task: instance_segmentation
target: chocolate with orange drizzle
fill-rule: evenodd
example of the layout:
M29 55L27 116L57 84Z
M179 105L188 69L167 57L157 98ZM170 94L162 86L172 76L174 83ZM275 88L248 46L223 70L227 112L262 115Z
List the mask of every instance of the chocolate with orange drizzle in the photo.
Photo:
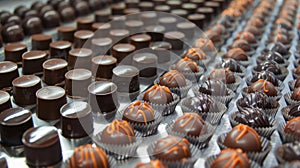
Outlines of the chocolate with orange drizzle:
M214 69L210 74L208 77L209 80L220 80L224 83L229 84L235 83L236 81L234 73L232 72L228 69Z
M277 96L277 91L274 85L270 82L263 79L259 79L259 80L255 82L248 87L248 92L251 93L258 92L262 92L269 96Z
M121 145L130 144L136 141L135 136L135 134L132 128L128 122L123 120L113 120L111 124L106 127L103 131L100 136L101 137L101 141L106 144Z
M143 100L149 102L156 104L165 104L169 103L173 101L173 98L172 93L169 88L165 86L161 86L156 84L157 85L154 85L146 91L143 97Z
M199 69L196 62L195 62L191 59L187 57L185 57L181 59L176 63L175 68L177 70L180 72L199 72Z
M138 100L132 103L124 110L123 117L122 119L127 121L131 123L146 124L146 125L149 123L154 121L154 111L152 107L146 102L142 102Z
M184 57L186 57L192 59L194 61L204 60L207 59L207 55L199 48L189 48L185 54L184 53Z
M156 160L150 160L150 162L148 163L138 163L135 168L166 168L168 167L161 162L162 161Z
M186 86L186 79L181 73L176 70L170 70L170 71L166 73L161 77L160 78L159 84L163 86L166 86L170 88L182 87Z
M239 167L244 168L250 168L250 163L247 155L240 149L223 149L217 157L213 162L211 166L211 168L221 168L225 167L230 168L235 168Z
M99 167L104 168L109 168L110 166L108 160L108 158L106 154L102 149L98 147L94 147L90 144L86 144L78 147L74 149L74 153L71 157L69 161L68 167L71 168L75 168L86 167L95 168Z
M224 56L224 58L229 58L233 59L237 61L248 61L248 57L245 52L245 51L240 48L232 48L234 49L230 49Z
M154 147L154 149L153 153L154 157L160 160L173 161L179 161L187 159L191 157L191 155L190 144L187 139L177 137L170 135L157 141Z

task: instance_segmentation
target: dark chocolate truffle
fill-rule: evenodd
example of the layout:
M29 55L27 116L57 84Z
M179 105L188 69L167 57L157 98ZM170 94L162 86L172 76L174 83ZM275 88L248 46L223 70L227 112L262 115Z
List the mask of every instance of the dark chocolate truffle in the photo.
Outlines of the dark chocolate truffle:
M11 108L3 111L0 115L0 128L1 144L4 146L18 146L22 145L22 136L25 131L33 126L32 116L31 118L32 113L28 110L19 107L17 108Z
M60 17L58 13L54 10L49 10L47 11L43 13L42 12L41 19L42 17L43 26L46 28L54 28L59 26L60 24Z
M150 162L148 163L138 163L135 168L166 168L168 167L164 165L161 161L157 160L150 160Z
M259 65L254 68L255 70L259 72L264 71L269 71L275 74L276 75L278 75L282 73L281 70L280 66L275 62L270 60L266 60L266 61L261 62Z
M40 34L36 34L31 36L32 50L49 50L49 46L52 41L52 37L50 35Z
M210 74L208 77L208 80L220 80L225 83L227 84L231 84L236 82L236 79L234 73L232 72L228 69L214 69Z
M91 82L92 78L92 72L86 69L75 69L68 71L65 75L65 89L68 96L75 97L87 97L88 91L88 87Z
M130 123L144 124L146 125L154 121L155 120L154 115L154 109L146 102L142 102L138 100L128 105L125 110L124 110L122 119L127 121Z
M251 93L258 92L262 92L269 96L277 96L277 91L275 87L272 83L265 80L263 79L261 79L257 81L252 84L248 87L248 92Z
M270 82L275 86L279 86L279 81L275 75L275 74L269 71L261 71L263 72L259 72L254 75L251 80L252 84L253 83L260 79L263 79Z
M3 61L1 62L0 63L0 78L1 80L0 85L0 89L1 89L12 86L12 82L15 78L19 77L18 66L18 65L12 62L8 61Z
M59 12L61 19L64 22L69 22L73 21L76 17L76 13L74 8L70 6L66 5L68 6L66 6L59 8L58 12Z
M90 144L86 144L88 145L83 145L75 148L74 151L73 155L70 157L68 167L73 168L85 167L98 168L96 167L102 168L106 168L110 167L108 159L108 157L103 149L100 148L96 146L94 147Z
M213 96L226 96L227 94L227 90L226 92L227 88L226 85L222 82L218 80L208 80L206 81L199 86L199 91L205 94L207 94Z
M7 44L4 48L5 60L7 61L11 61L17 63L22 61L22 57L23 53L25 53L27 50L27 45L20 43L11 43Z
M32 50L27 52L22 55L22 66L23 64L22 70L23 74L27 75L30 74L40 73L43 72L43 64L46 60L48 58L48 54L46 52L38 50Z
M225 145L229 148L239 148L246 152L260 152L262 149L262 145L260 137L256 131L252 128L246 125L240 124L236 126L226 135L224 142L224 146Z
M211 168L220 168L224 167L231 168L250 168L250 163L247 154L245 153L240 149L223 149L218 156L213 162L211 166Z
M113 40L113 44L122 43L126 43L128 42L128 38L130 34L129 30L123 29L112 29L114 30L110 30L109 34L111 39Z
M294 88L296 89L292 92L291 99L296 101L300 101L300 88Z
M139 71L136 67L128 65L119 65L113 69L113 76L112 81L117 84L118 88L118 92L129 93L134 93L140 90L139 84L139 80L138 75L139 77Z
M189 97L185 98L184 103L185 106L199 113L204 113L211 112L215 110L215 101L208 95L204 94L200 94L200 95L193 97Z
M230 71L240 73L242 72L241 65L237 63L234 59L229 58L227 59L223 59L222 62L221 67L225 69L229 69Z
M243 39L247 41L248 43L252 44L256 44L257 42L256 38L255 37L252 33L248 32L239 32L241 33L237 34L236 39Z
M12 24L8 24L2 27L2 33L3 41L7 43L16 42L22 41L24 38L24 33L22 27L19 25Z
M102 133L100 133L101 141L102 143L114 145L127 145L132 143L136 141L135 133L134 132L132 128L128 122L124 120L113 120L111 124L110 124L104 129Z
M292 135L299 138L300 136L300 117L295 117L297 118L294 118L288 121L284 129L284 132Z
M266 50L267 51L263 51L261 55L257 58L264 61L265 60L270 60L274 61L279 64L283 64L285 63L285 59L277 52Z
M260 127L269 127L270 125L269 119L268 118L265 113L264 113L259 109L255 108L251 108L245 107L244 108L239 110L239 112L237 112L235 117L234 119L240 123L247 125L253 128Z
M42 21L41 21L39 17L29 17L27 18L23 21L22 26L24 30L24 32L26 35L30 35L42 33L43 31Z
M300 105L298 102L297 104L291 105L290 110L288 113L290 115L294 117L299 117L300 115Z
M250 45L246 40L242 39L237 39L237 41L236 39L230 47L231 48L239 48L245 51L246 52L248 52L252 50L251 46Z
M183 138L176 137L171 135L167 136L167 137L157 140L154 146L153 154L155 158L162 160L171 161L183 161L190 158L191 157L191 153L190 144L187 139Z
M49 59L43 63L43 68L44 82L48 85L55 85L60 83L64 81L65 79L65 74L67 71L67 67L68 63L65 60L61 59Z
M74 4L74 7L77 14L77 16L84 16L90 13L91 11L89 7L89 5L87 1L78 1L80 2L76 1L78 2Z
M231 49L228 51L227 52L224 56L224 58L229 58L233 59L237 61L248 61L248 57L245 52L245 51L240 48L235 48Z
M183 116L180 117L175 120L173 127L173 131L181 133L188 136L197 137L207 132L207 128L206 127L205 122L199 114L195 113L184 113Z
M247 95L248 96L242 98L237 101L237 105L243 108L245 107L254 108L268 109L275 108L277 107L276 103L272 102L274 101L264 93L262 92L254 92L256 93L251 93Z
M287 49L282 43L278 42L276 43L275 44L272 48L271 50L275 52L277 52L281 54L283 56L285 56L289 54L289 51Z
M175 69L179 71L180 72L199 72L199 69L196 62L195 62L191 59L187 57L181 59L176 63L175 68Z
M40 126L42 127L31 128L26 131L23 135L22 141L24 145L24 153L26 158L26 162L28 166L33 167L42 167L53 166L59 163L62 159L62 152L58 133L56 128L52 126Z
M291 162L297 160L299 160L300 156L300 142L297 141L292 143L287 143L282 145L277 148L276 153L277 156L280 155L279 157L283 157L281 158L285 160L283 161Z
M165 104L169 103L173 101L173 98L172 93L168 87L157 85L155 85L150 88L144 93L143 100L156 104Z
M166 86L170 88L177 88L186 86L186 79L181 73L176 70L170 70L161 77L160 76L159 85Z

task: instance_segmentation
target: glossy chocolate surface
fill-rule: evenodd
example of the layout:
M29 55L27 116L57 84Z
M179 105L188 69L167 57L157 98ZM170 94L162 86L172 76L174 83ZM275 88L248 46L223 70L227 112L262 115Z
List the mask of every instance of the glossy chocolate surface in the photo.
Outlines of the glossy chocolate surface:
M118 91L121 92L131 93L139 91L139 81L138 77L139 75L139 71L136 67L128 65L120 65L113 69L113 77L112 81L118 86Z
M256 66L255 70L260 71L258 72L265 71L269 71L275 74L276 75L278 75L282 73L280 68L278 64L276 62L269 60L267 60L262 62L257 66Z
M230 47L231 48L239 48L246 52L248 52L252 50L251 46L250 45L246 40L242 39L237 39L237 41L236 39Z
M154 104L167 104L173 101L173 96L169 88L164 86L156 85L152 86L152 87L145 91L143 98L143 100Z
M2 27L2 35L3 41L7 43L14 42L18 42L23 40L24 38L24 33L22 27L19 25L12 24L8 24Z
M158 56L158 63L165 63L169 61L170 59L170 51L172 47L172 45L170 43L162 41L160 41L151 43L150 44L149 48L151 48L153 53Z
M290 162L298 160L298 159L300 156L300 142L297 141L292 143L287 143L282 145L277 148L277 154L281 155L279 156L281 157L286 161Z
M138 68L140 72L139 71L139 76L142 77L152 77L157 75L157 56L151 53L138 53L133 56L133 65Z
M237 72L240 73L242 72L241 65L237 63L234 59L229 58L227 59L223 59L222 61L222 65L221 63L222 68L227 69L228 69L233 72Z
M123 60L130 54L135 51L136 47L133 45L132 44L120 43L121 44L117 44L113 46L112 50L112 54L117 60L119 64L122 60Z
M235 120L240 123L247 125L253 128L260 127L269 127L270 125L270 123L268 117L262 110L254 108L250 108L246 107L244 108L239 110L236 114Z
M197 64L195 63L197 62L195 62L189 58L186 57L181 59L176 63L175 68L175 69L179 71L180 72L199 72L199 69Z
M262 92L269 96L277 96L277 91L275 87L272 83L265 80L263 79L261 79L257 81L252 84L248 87L248 92L251 93L258 92Z
M58 36L58 40L62 40L66 41L73 42L74 37L73 33L74 34L76 30L76 27L66 26L62 26L57 28Z
M1 113L1 112L7 109L12 107L10 99L10 96L7 92L3 91L0 90L0 115Z
M47 85L54 85L62 82L65 80L65 76L64 76L67 71L67 67L68 63L65 60L61 59L49 59L43 63L43 67L44 81Z
M127 121L130 123L144 124L148 124L154 121L155 120L154 115L154 109L146 102L142 102L138 100L134 102L133 102L127 106L123 113L123 115L122 119Z
M218 156L212 163L211 167L214 168L221 168L225 166L227 167L234 168L232 167L250 168L250 162L246 153L245 153L240 149L223 149Z
M292 135L299 138L300 136L300 117L295 117L297 118L294 118L288 121L284 129L284 132Z
M42 17L43 26L46 28L54 28L59 26L60 24L60 17L58 13L54 10L49 10L46 12L42 13L41 19Z
M68 57L68 53L71 49L72 45L73 44L67 41L58 41L50 43L50 57L53 58L58 58L67 59Z
M205 134L207 131L207 129L205 125L205 122L199 114L195 113L184 113L183 116L180 117L175 120L173 127L173 131L181 133L188 136L198 137L199 136L202 134Z
M170 71L169 71L162 76L160 77L159 84L163 86L166 86L170 88L177 88L186 86L186 79L181 73L176 70L172 70Z
M175 50L179 50L183 49L184 44L183 40L184 42L185 35L182 33L178 31L171 31L173 32L168 32L164 34L164 41L168 42L172 45L172 49Z
M193 97L189 97L184 99L184 106L185 106L191 109L196 112L200 113L204 113L216 111L215 102L211 97L211 96L204 94L200 94L200 95Z
M67 72L65 75L66 80L65 81L65 89L68 96L81 97L87 97L88 92L87 89L89 85L91 82L92 75L91 71L90 71L86 69L75 69Z
M91 59L93 52L91 49L83 48L77 48L69 51L68 60L68 64L69 68L73 69L74 68L78 68L91 69Z
M90 18L79 18L76 20L77 26L77 30L92 30L92 24L94 21L94 19Z
M229 70L221 69L216 69L212 70L212 71L208 77L208 80L220 80L225 83L227 84L231 84L236 82L236 78L234 74L234 73Z
M130 37L130 40L131 44L135 46L136 47L136 51L137 50L144 48L148 48L150 44L151 38L152 37L146 34L136 34L138 35L134 35Z
M73 21L76 17L76 13L74 8L70 6L64 6L66 7L61 7L58 11L61 17L61 20L64 22L69 22Z
M113 74L113 70L116 66L117 61L116 58L106 55L102 55L104 56L97 56L92 58L92 68L93 76L97 77L95 78L100 78L111 79Z
M257 92L253 93L250 93L245 97L242 98L237 101L237 105L241 107L242 108L246 107L253 108L269 109L276 108L278 105L269 97L264 93L262 92Z
M42 34L31 35L32 50L49 50L49 46L52 41L52 37L48 35Z
M0 62L0 78L3 79L7 79L5 80L1 80L0 86L1 90L3 88L12 86L12 82L15 78L19 77L18 68L17 64L14 63L9 61L4 61Z
M228 51L227 52L224 56L224 58L229 58L233 59L237 61L246 61L248 60L248 56L246 55L245 51L240 48L234 48L232 49L231 49Z
M88 39L92 38L94 35L94 33L92 31L88 30L78 30L80 31L76 31L74 34L74 48L81 48L85 46L85 45L88 46L90 45L86 44L84 43L86 43Z
M24 75L39 73L43 71L43 67L42 66L44 62L45 62L48 57L48 55L46 52L38 50L32 50L27 52L22 55L22 66L23 64L22 71Z
M227 89L226 85L222 82L218 80L210 80L206 81L199 86L199 91L205 94L213 96L223 96L227 95L227 90L225 89Z
M290 110L288 113L290 115L294 117L299 117L300 115L300 105L298 102L297 104L291 105Z
M148 163L143 163L141 162L137 164L135 168L167 168L161 161L157 160L150 160L150 162Z
M28 18L24 20L22 26L24 30L24 32L26 35L30 35L42 33L43 29L43 27L41 19L38 17L28 17Z
M22 60L22 54L26 52L27 50L27 45L20 43L9 43L11 44L7 44L4 48L5 60L7 61L11 61L17 63L17 62L21 62Z

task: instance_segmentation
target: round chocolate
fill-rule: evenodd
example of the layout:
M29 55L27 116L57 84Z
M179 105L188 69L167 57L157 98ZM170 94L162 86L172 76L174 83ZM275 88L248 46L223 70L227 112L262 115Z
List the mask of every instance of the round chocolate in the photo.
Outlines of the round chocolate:
M235 148L233 149L239 148L246 152L261 152L262 148L262 145L260 137L258 133L252 128L248 126L241 124L240 124L236 126L226 135L224 142L224 146L225 145L229 148Z
M214 107L215 101L209 95L205 94L200 94L200 95L193 97L191 97L185 98L184 105L196 112L200 113L204 113L211 112L215 110L215 105Z
M89 6L87 1L76 1L78 2L74 4L74 7L77 14L77 16L84 16L88 15L91 11L90 12Z
M110 53L110 50L112 46L112 39L107 37L102 37L104 38L99 37L101 38L93 38L91 41L92 45L93 55L105 55Z
M279 81L274 73L273 73L269 71L264 71L256 73L252 78L251 81L253 83L260 79L263 79L270 82L275 86L278 86L279 82Z
M68 64L65 60L61 59L49 59L43 63L43 70L44 82L48 85L55 85L61 83L65 80L65 74L67 71L67 66Z
M151 25L146 27L145 26L146 33L151 36L151 41L162 41L163 39L165 29L166 28L160 25Z
M0 79L2 79L0 83L0 89L1 89L12 86L12 82L15 78L19 77L18 66L18 65L12 62L8 61L2 61L4 62L0 62Z
M172 93L169 88L165 86L161 86L156 84L157 85L152 86L152 87L145 91L143 98L143 100L154 104L167 104L173 101L173 97Z
M32 113L28 110L18 107L16 108L10 108L0 113L0 128L1 144L4 146L18 146L23 145L22 142L22 136L25 131L33 126L32 116L31 118Z
M112 56L116 58L118 63L122 62L122 60L126 58L129 55L135 51L136 47L133 45L132 44L120 43L121 44L117 44L113 46L112 51ZM128 59L124 60L127 61L128 61Z
M139 71L139 76L142 77L153 77L157 75L157 56L151 53L138 53L133 55L133 65L138 68L140 72Z
M127 121L130 123L142 124L146 125L154 121L155 120L154 115L154 109L146 102L141 102L138 100L128 105L125 110L124 110L122 119Z
M90 106L88 103L80 101L73 101L75 102L68 103L62 106L60 110L61 118L61 126L62 134L64 137L71 138L80 138L85 137L89 135L93 132L93 122L92 111Z
M184 113L183 116L180 117L175 120L173 127L173 131L184 134L185 135L194 137L198 137L202 134L204 134L207 132L207 128L206 127L205 122L199 114L195 113Z
M225 69L229 69L230 71L235 72L241 73L242 72L241 68L241 64L240 66L234 59L228 58L230 59L223 59L222 62L221 67Z
M32 35L31 38L32 50L49 50L49 46L52 41L52 37L50 35L40 34L34 34L36 35Z
M23 29L25 34L28 35L39 34L43 32L43 28L41 19L38 17L29 17L25 19L22 24Z
M211 53L212 54L216 53L216 49L213 43L210 39L204 38L200 38L198 39L194 42L193 47L195 47L200 48L203 52L207 53Z
M171 70L169 71L162 76L160 77L159 84L163 86L166 86L170 88L177 88L186 86L186 79L181 73L176 70Z
M60 17L58 13L54 10L51 10L47 11L43 13L42 14L41 19L42 17L43 26L46 28L54 28L59 26L60 24Z
M227 88L226 85L222 82L218 80L210 80L206 81L199 86L199 91L202 93L213 96L226 96L227 94L227 90L226 92Z
M284 129L284 132L288 134L290 134L294 136L299 138L300 136L300 117L295 117L297 118L294 118L288 121Z
M22 71L24 75L39 73L43 71L43 67L42 66L44 62L45 62L48 57L48 55L46 52L37 50L34 50L26 52L22 55L22 66L23 64Z
M242 124L244 124L249 126L253 128L262 127L270 127L271 125L267 115L262 111L261 110L256 108L252 108L244 107L244 108L239 110L239 112L237 112L235 117L234 120Z
M276 75L278 75L282 73L280 68L278 64L275 62L271 60L267 60L262 62L257 66L256 65L255 70L259 72L264 71L269 71L275 74Z
M5 60L7 61L11 61L17 63L17 62L21 62L22 60L22 54L26 52L27 50L27 45L20 43L11 43L7 44L4 48Z
M62 26L57 28L58 40L69 41L69 42L73 42L74 36L74 34L76 30L76 29L77 28L73 27Z
M1 113L1 112L12 107L10 99L10 96L7 92L0 90L0 115Z
M23 16L25 20L26 19L32 17L40 17L40 16L37 10L29 9L31 10L27 10L24 14ZM42 24L42 22L39 23Z
M66 6L59 8L59 10L58 11L61 17L61 20L64 22L69 22L73 21L76 17L76 12L74 8L70 6Z
M256 93L251 93L244 97L238 100L236 104L242 108L248 107L249 108L254 108L269 109L276 108L278 105L275 104L273 100L264 93L262 92L254 92Z
M92 30L92 25L94 21L94 19L90 18L79 18L76 20L77 26L77 30Z
M83 48L77 48L69 51L68 60L68 67L71 69L78 68L91 69L91 62L93 51L91 49Z
M68 71L65 75L65 89L68 96L75 97L87 97L88 90L87 89L89 85L91 82L92 75L91 71L90 71L86 69L76 69Z
M184 44L184 40L185 36L184 34L178 31L171 31L173 32L168 32L164 34L164 41L169 42L172 46L172 50L179 50L183 49Z
M188 22L181 22L176 25L178 31L182 32L183 33L184 33L187 38L192 38L194 37L196 25L192 23Z
M292 91L291 99L297 101L299 101L300 99L300 88L295 88L293 92Z
M199 48L189 48L184 55L184 57L186 57L193 60L194 61L199 61L204 60L208 58L206 54Z
M127 145L132 143L136 141L135 133L134 133L133 129L127 121L123 120L113 120L111 124L110 124L104 129L102 133L100 133L101 141L103 143L113 145Z
M237 34L236 39L243 39L247 41L248 43L252 44L256 44L257 42L257 40L253 34L249 32L239 32L241 33Z
M156 42L150 43L150 48L151 48L153 53L158 56L158 63L165 63L169 61L170 61L170 54L172 46L170 43L162 41L160 41Z
M246 168L250 168L250 162L246 153L245 153L240 149L223 149L218 156L212 163L211 168L221 168L225 165L229 168L239 168L237 167Z
M22 18L23 18L24 13L29 10L29 8L23 5L21 5L17 6L14 10L14 14Z
M300 115L300 109L299 105L300 105L298 102L297 104L291 105L290 110L288 113L290 115L294 117L299 117Z
M276 149L276 151L275 155L278 157L282 158L284 161L289 162L300 160L298 159L300 156L300 143L298 141L294 141L296 142L288 143L284 144L280 146ZM294 166L289 166L292 167Z
M208 80L219 80L227 84L232 84L236 82L236 78L234 74L234 73L229 70L221 69L214 69L210 74L208 77Z
M111 82L105 81L97 81L99 82L95 82L89 85L88 89L89 93L89 103L91 106L93 112L96 113L100 113L104 114L105 113L109 113L114 111L119 107L119 103L117 97L117 92L116 94L117 89L117 85Z
M22 141L24 145L24 152L26 160L27 165L31 167L42 167L53 166L59 163L62 159L62 152L58 133L56 128L52 126L40 126L42 127L31 128L26 131L23 135Z
M179 71L180 72L199 72L199 69L196 63L197 62L195 62L189 58L186 57L181 59L176 63L175 68L175 69Z
M128 41L129 31L125 29L114 29L110 31L109 34L112 40L113 40L113 44L120 43L127 43Z
M113 76L112 81L117 85L118 91L119 92L129 93L133 93L139 91L140 89L139 85L139 81L138 77L139 75L139 71L136 67L128 65L119 65L113 69Z
M68 54L71 49L72 45L73 44L67 41L58 41L50 43L50 57L53 58L59 58L66 59L68 58Z
M82 48L84 46L91 46L88 44L86 44L87 40L93 37L94 35L94 33L92 31L88 30L78 30L80 31L76 31L74 34L74 48Z
M224 56L224 58L229 58L233 59L237 61L248 61L248 57L245 52L245 51L240 48L235 48L231 49L228 51L227 52Z
M7 24L13 24L20 25L21 24L21 20L19 16L13 15L11 15L7 17L2 24L4 25Z
M0 14L0 18L1 24L3 24L4 25L6 20L7 20L8 17L12 15L11 13L5 10L3 11L1 11Z
M111 56L105 55L100 55L102 56L97 56L92 58L92 68L93 76L97 78L111 79L113 75L113 70L116 66L117 62L116 58L115 58Z
M275 43L275 44L272 48L271 50L275 52L277 52L283 56L285 56L289 54L289 51L287 49L282 43L279 42Z
M7 24L2 27L2 31L1 31L2 33L3 41L7 43L18 42L23 40L24 38L24 33L22 27L19 25L11 24Z
M285 59L277 52L266 50L264 50L260 56L257 58L263 60L263 61L267 60L271 60L274 61L279 64L283 64L285 63Z
M235 48L239 48L246 52L250 52L252 49L250 45L246 40L242 39L237 39L237 41L236 39L230 47L230 49Z
M184 138L181 138L170 135L167 136L167 137L157 140L154 146L153 155L156 158L162 160L174 162L172 161L182 161L190 158L192 154L191 153L190 144L188 140Z
M146 34L136 34L138 35L134 35L130 37L130 43L135 46L136 50L139 50L144 48L148 48L150 44L151 38L152 37Z
M37 102L37 106L36 111L37 117L43 120L55 120L60 118L60 109L67 101L65 94L65 90L63 88L55 86L48 86L42 88L36 92Z
M102 22L104 23L109 22L110 11L108 10L99 10L94 12L95 18L95 22Z
M248 87L248 92L251 93L258 92L262 92L269 96L277 96L277 91L275 87L272 83L265 80L263 79L261 79L257 81L252 84Z

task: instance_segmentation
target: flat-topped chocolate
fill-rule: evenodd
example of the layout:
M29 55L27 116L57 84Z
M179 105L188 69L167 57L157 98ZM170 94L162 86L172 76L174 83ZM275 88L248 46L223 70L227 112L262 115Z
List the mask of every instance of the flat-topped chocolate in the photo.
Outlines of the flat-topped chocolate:
M184 44L184 40L185 36L182 32L176 31L170 31L172 32L168 32L164 34L164 41L169 42L172 46L172 50L179 50L183 49ZM176 25L175 26L176 28Z
M151 41L162 41L163 39L165 28L164 26L158 25L152 25L145 27L146 33L151 36Z
M144 24L142 21L138 20L129 20L125 22L125 26L128 31L129 29L130 34L134 34L142 31L142 26L143 28Z
M89 46L88 44L84 44L86 43L88 39L92 38L94 36L94 32L93 32L89 30L78 30L80 31L76 31L74 34L74 48L80 48L84 46L85 45Z
M111 56L107 55L99 55L101 56L97 56L93 58L92 59L92 68L93 76L99 79L103 78L106 79L111 79L113 74L112 70L116 67L117 61L117 59Z
M25 131L33 126L32 116L31 118L32 113L28 110L18 107L16 108L10 108L0 113L0 128L1 144L4 146L18 146L22 145L22 136Z
M158 56L158 63L165 63L169 61L170 61L170 54L172 46L169 42L159 41L155 42L154 42L150 44L149 48L151 48L153 53Z
M72 45L72 43L68 41L57 41L50 43L50 57L53 58L58 58L67 59L68 57L68 53L71 49Z
M92 25L94 21L94 20L95 19L86 17L84 18L79 18L76 20L77 26L77 30L92 30Z
M158 18L158 16L156 12L150 11L148 12L143 12L140 17L141 19L144 23L144 25L148 26L149 25L156 25Z
M112 51L112 55L117 59L118 63L119 63L129 55L133 52L135 51L136 47L134 45L125 43L122 43L114 45Z
M71 138L80 138L85 137L89 135L93 132L93 122L92 111L90 106L88 103L79 101L75 101L73 102L65 104L60 110L61 118L62 125L61 123L62 134L64 137Z
M0 79L2 79L0 83L0 89L4 89L3 88L12 86L12 82L15 78L19 77L18 66L17 64L9 61L3 61L1 62L0 63ZM6 80L3 80L4 79Z
M11 43L7 44L4 48L4 53L6 62L7 61L11 61L17 63L17 62L21 62L22 60L22 54L26 52L27 50L27 45L20 43Z
M109 34L111 38L112 39L114 44L119 43L124 43L128 42L128 37L130 33L128 30L124 29L114 29L110 31Z
M1 113L1 112L7 109L12 107L10 99L10 96L7 92L0 90L0 115Z
M60 83L64 81L65 80L65 76L64 76L67 71L67 65L68 65L67 61L66 61L62 59L49 59L43 63L43 68L44 82L48 85L55 85Z
M91 69L91 60L93 52L91 49L83 48L77 48L69 51L68 60L68 65L70 69L78 68Z
M130 43L136 47L136 51L137 50L144 48L148 48L150 44L151 38L151 36L146 34L136 34L138 35L134 35L130 37Z
M184 33L187 38L192 38L194 37L196 25L194 23L186 22L181 22L176 25L177 30L183 33Z
M32 50L49 50L49 46L52 41L52 37L50 35L40 34L36 34L31 36Z
M109 17L111 14L109 10L99 10L94 12L95 18L95 22L107 22L109 21Z
M200 28L204 28L205 22L205 15L201 14L191 14L187 16L188 20L196 25Z
M76 69L68 71L65 75L65 89L68 96L75 97L87 97L88 90L87 89L92 79L92 72L86 69Z
M62 26L57 28L58 40L69 41L69 42L73 42L74 36L75 30L76 32L76 27L66 26Z
M119 93L120 92L133 93L139 91L139 80L138 78L139 74L139 70L135 67L128 65L120 65L113 69L113 79L112 79L115 84L117 84Z
M48 57L48 56L47 52L38 50L32 50L27 52L22 55L22 63L23 67L22 70L23 74L27 75L29 74L33 74L42 72L43 70L42 64L45 62Z
M102 37L104 38L99 37L101 38L93 38L91 41L92 45L93 55L105 55L110 53L111 52L110 49L112 46L112 42L113 42L111 38L107 37Z
M26 160L27 165L31 167L42 167L53 166L59 163L62 159L62 152L58 133L56 128L52 126L39 126L41 127L31 128L29 129L23 134L22 141L24 145L24 152Z
M142 77L153 77L157 75L157 61L158 59L156 55L151 53L138 53L134 55L133 56L133 65L138 68L140 72L139 71L139 76Z
M168 17L160 17L158 21L159 23L159 25L161 25L165 27L166 29L166 31L171 31L176 29L177 20L176 17L171 17L172 16Z

